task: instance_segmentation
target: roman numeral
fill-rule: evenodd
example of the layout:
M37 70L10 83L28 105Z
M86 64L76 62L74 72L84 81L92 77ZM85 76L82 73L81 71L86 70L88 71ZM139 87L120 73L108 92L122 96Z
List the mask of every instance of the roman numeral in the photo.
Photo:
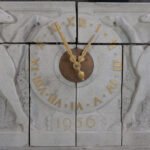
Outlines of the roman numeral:
M112 67L113 71L121 71L122 69L122 62L119 60L113 60Z
M111 50L117 47L117 45L110 45L108 46L109 50ZM113 44L117 43L117 40L115 39L114 38L111 42L111 44Z
M110 80L106 87L109 93L112 94L115 89L117 88L118 84L116 80Z
M42 96L45 92L46 90L46 87L43 80L42 80L41 76L37 76L32 79L35 86Z
M84 28L87 26L87 22L86 19L82 18L79 18L79 27Z
M74 21L75 17L69 17L68 19L67 17L68 24L67 22L67 26L75 26L75 22Z

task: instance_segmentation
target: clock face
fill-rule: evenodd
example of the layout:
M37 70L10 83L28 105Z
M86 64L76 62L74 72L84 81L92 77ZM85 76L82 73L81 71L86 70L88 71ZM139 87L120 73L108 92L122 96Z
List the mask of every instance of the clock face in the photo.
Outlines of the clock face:
M77 109L79 113L83 113L92 112L103 107L106 104L115 98L119 94L121 85L121 72L122 66L121 62L122 52L120 46L112 45L94 45L89 49L89 53L92 58L93 64L93 69L91 75L85 80L81 82L77 83L77 91L76 88L76 84L70 81L65 78L60 70L60 62L61 58L65 52L64 46L56 43L57 44L43 45L32 45L31 50L31 67L30 65L31 73L31 85L34 92L41 100L51 107L60 111L71 113L75 112L75 98L77 98ZM79 18L79 41L87 43L94 32L97 26L100 26L100 30L96 39L95 40L96 43L105 42L113 43L121 41L118 35L114 31L92 16L82 15ZM50 42L61 42L59 35L54 25L56 21L61 25L61 30L64 34L69 42L75 40L76 25L75 20L75 16L63 15L64 16L55 19L47 25L43 27L35 39L36 41L41 39L45 41L49 39ZM85 45L78 43L78 49L84 49ZM72 44L69 44L70 48L74 49L76 45Z

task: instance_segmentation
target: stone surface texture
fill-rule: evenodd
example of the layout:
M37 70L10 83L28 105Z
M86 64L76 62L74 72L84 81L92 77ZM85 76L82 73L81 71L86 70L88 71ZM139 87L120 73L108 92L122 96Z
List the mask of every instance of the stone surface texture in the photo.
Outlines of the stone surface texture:
M0 2L0 3L0 150L15 149L21 150L43 149L41 150L54 149L78 149L124 150L148 150L150 145L150 76L149 78L150 71L149 67L150 63L150 4L118 3L96 3L78 2L78 34L76 32L76 13L75 2L41 2L37 1L31 2ZM65 79L62 75L59 69L59 61L65 50L60 36L55 25L56 21L61 26L61 30L64 34L71 50L76 47L76 36L78 35L78 48L84 49L92 35L94 37L92 43L95 43L89 48L89 52L93 59L94 67L92 75L86 80L76 84Z

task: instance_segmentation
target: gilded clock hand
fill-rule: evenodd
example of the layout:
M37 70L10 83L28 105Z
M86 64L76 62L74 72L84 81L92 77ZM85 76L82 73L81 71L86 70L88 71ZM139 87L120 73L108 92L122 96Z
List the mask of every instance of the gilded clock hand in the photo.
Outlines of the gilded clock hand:
M61 33L61 27L56 21L55 25L56 29L58 32L61 38L61 39L63 42L65 48L70 57L70 61L74 63L75 61L76 63L76 56L74 55L73 54L70 48L64 35L62 31Z
M69 54L70 60L73 64L73 68L78 72L78 75L79 79L84 80L84 73L85 72L81 71L81 65L77 60L75 55L74 55L69 47L69 46L63 33L62 31L61 33L61 28L59 24L56 22L55 25L56 29L58 32L60 36L62 41L63 41L64 45L65 48L68 54Z
M95 39L96 41L98 34L98 33L100 30L100 24L99 24L96 29L94 33L89 40L88 44L85 46L82 52L81 56L78 57L78 59L79 63L83 62L85 59L85 57L88 51L91 46L92 42L94 42Z
M74 67L74 69L78 70L78 77L82 80L84 80L85 76L85 74L82 70L81 72L81 61L82 63L85 59L86 53L87 55L88 50L91 46L92 42L95 40L100 29L100 25L98 25L94 33L91 37L88 43L83 50L81 55L79 56L78 57L78 65L76 66L77 65L72 66Z

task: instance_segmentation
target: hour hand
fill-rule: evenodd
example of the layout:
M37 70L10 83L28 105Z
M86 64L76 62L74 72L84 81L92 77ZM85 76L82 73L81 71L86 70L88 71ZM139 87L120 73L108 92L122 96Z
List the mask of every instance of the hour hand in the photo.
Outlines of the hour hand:
M100 31L100 24L99 24L96 29L92 36L90 38L87 45L85 46L82 52L82 53L78 58L78 60L80 63L84 61L85 59L85 57L88 51L91 46L92 43L96 40L98 36L98 32Z

